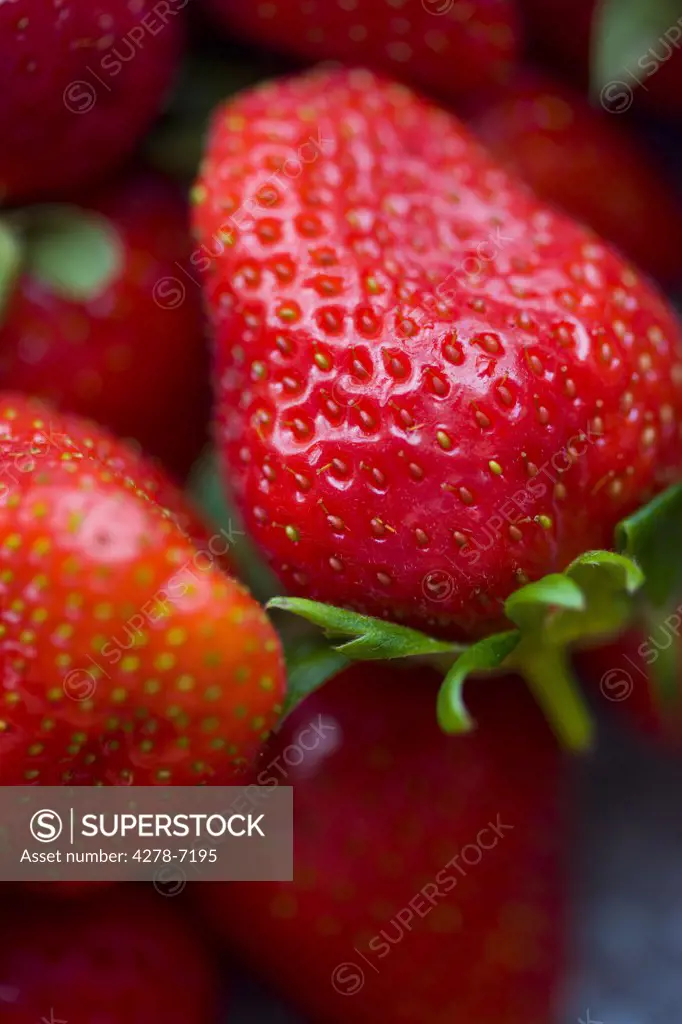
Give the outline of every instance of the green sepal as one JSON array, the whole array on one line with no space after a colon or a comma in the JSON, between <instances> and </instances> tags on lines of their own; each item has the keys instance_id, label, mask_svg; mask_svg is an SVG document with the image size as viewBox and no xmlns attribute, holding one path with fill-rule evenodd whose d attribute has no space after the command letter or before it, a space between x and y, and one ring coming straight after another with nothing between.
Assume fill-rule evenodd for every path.
<instances>
[{"instance_id":1,"label":"green sepal","mask_svg":"<svg viewBox=\"0 0 682 1024\"><path fill-rule=\"evenodd\" d=\"M644 585L644 574L637 564L626 556L608 551L595 551L582 554L565 569L565 576L583 593L584 607L562 607L546 617L543 629L544 642L555 646L566 647L575 643L584 643L593 638L606 637L619 633L634 619L638 605L635 598Z\"/></svg>"},{"instance_id":2,"label":"green sepal","mask_svg":"<svg viewBox=\"0 0 682 1024\"><path fill-rule=\"evenodd\" d=\"M444 732L454 734L470 732L475 727L463 701L463 688L468 676L477 672L494 672L502 666L518 645L521 637L519 630L514 630L493 635L471 646L459 656L447 673L440 688L437 701L437 712L439 724Z\"/></svg>"},{"instance_id":3,"label":"green sepal","mask_svg":"<svg viewBox=\"0 0 682 1024\"><path fill-rule=\"evenodd\" d=\"M285 648L287 675L287 689L282 716L278 722L277 729L300 702L350 665L350 661L318 636L298 640Z\"/></svg>"},{"instance_id":4,"label":"green sepal","mask_svg":"<svg viewBox=\"0 0 682 1024\"><path fill-rule=\"evenodd\" d=\"M619 524L616 529L616 547L637 563L645 577L644 591L648 601L656 608L666 607L682 588L682 559L678 556L682 548L682 485L676 485L669 488Z\"/></svg>"},{"instance_id":5,"label":"green sepal","mask_svg":"<svg viewBox=\"0 0 682 1024\"><path fill-rule=\"evenodd\" d=\"M71 204L39 204L16 210L7 215L7 222L20 239L23 253L23 268L27 274L41 283L48 289L69 301L86 302L99 296L119 277L125 264L125 252L123 243L113 223L104 216Z\"/></svg>"},{"instance_id":6,"label":"green sepal","mask_svg":"<svg viewBox=\"0 0 682 1024\"><path fill-rule=\"evenodd\" d=\"M682 559L677 555L682 549L682 485L674 485L618 525L616 532L616 543L620 550L624 551L640 565L645 576L644 592L645 600L640 610L638 626L645 635L652 636L672 612L679 611L679 604L682 593ZM665 718L672 705L680 701L678 644L672 642L669 648L658 651L657 657L648 667L654 699Z\"/></svg>"},{"instance_id":7,"label":"green sepal","mask_svg":"<svg viewBox=\"0 0 682 1024\"><path fill-rule=\"evenodd\" d=\"M635 614L632 596L643 584L643 574L636 564L624 556L606 550L584 553L568 566L563 574L551 574L516 591L505 602L505 616L518 627L515 631L498 633L470 647L455 663L447 674L439 695L438 714L440 725L448 732L468 731L471 723L462 699L462 688L468 676L476 671L517 673L525 679L554 731L565 747L577 751L589 749L594 739L593 722L570 670L568 650L573 643L594 635L609 634L625 627Z\"/></svg>"},{"instance_id":8,"label":"green sepal","mask_svg":"<svg viewBox=\"0 0 682 1024\"><path fill-rule=\"evenodd\" d=\"M666 33L675 27L682 13L682 6L678 0L601 0L595 6L590 51L592 93L609 101L604 91L610 86L622 86L618 103L611 107L605 102L605 107L619 113L628 109L633 99L633 88L655 74L661 62L648 53L652 47L660 47L661 43L669 41Z\"/></svg>"},{"instance_id":9,"label":"green sepal","mask_svg":"<svg viewBox=\"0 0 682 1024\"><path fill-rule=\"evenodd\" d=\"M450 642L439 641L419 631L380 619L302 598L279 597L270 600L266 608L291 612L320 627L328 638L333 639L344 637L352 638L343 643L334 645L334 649L349 659L362 661L389 660L411 657L425 657L444 654L457 654L467 649L463 646Z\"/></svg>"},{"instance_id":10,"label":"green sepal","mask_svg":"<svg viewBox=\"0 0 682 1024\"><path fill-rule=\"evenodd\" d=\"M0 326L5 311L8 306L21 270L23 255L20 240L9 224L0 220Z\"/></svg>"},{"instance_id":11,"label":"green sepal","mask_svg":"<svg viewBox=\"0 0 682 1024\"><path fill-rule=\"evenodd\" d=\"M535 582L525 585L511 595L505 603L505 615L521 629L540 629L546 620L548 609L563 609L583 611L586 605L585 596L580 587L566 574L551 574Z\"/></svg>"}]
</instances>

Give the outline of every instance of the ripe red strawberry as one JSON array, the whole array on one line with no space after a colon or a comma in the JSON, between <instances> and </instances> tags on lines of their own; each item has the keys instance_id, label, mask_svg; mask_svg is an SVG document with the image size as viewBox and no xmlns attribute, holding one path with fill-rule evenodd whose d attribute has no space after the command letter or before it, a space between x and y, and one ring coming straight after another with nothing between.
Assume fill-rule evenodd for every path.
<instances>
[{"instance_id":1,"label":"ripe red strawberry","mask_svg":"<svg viewBox=\"0 0 682 1024\"><path fill-rule=\"evenodd\" d=\"M67 1024L148 1024L154 1020L167 1024L214 1024L217 1018L217 978L208 955L170 900L139 884L127 884L91 901L70 904L66 923L63 905L24 900L10 909L5 903L0 931L0 1018L4 1024L38 1024L42 1021Z\"/></svg>"},{"instance_id":2,"label":"ripe red strawberry","mask_svg":"<svg viewBox=\"0 0 682 1024\"><path fill-rule=\"evenodd\" d=\"M81 206L33 206L8 219L27 262L9 297L4 317L0 317L0 388L21 390L44 397L66 410L96 419L122 437L133 437L180 476L186 474L204 444L210 398L199 289L184 272L190 249L186 209L180 191L160 177L147 173L104 191Z\"/></svg>"},{"instance_id":3,"label":"ripe red strawberry","mask_svg":"<svg viewBox=\"0 0 682 1024\"><path fill-rule=\"evenodd\" d=\"M647 632L644 628L632 630L618 640L595 649L582 652L576 659L581 673L591 691L596 694L607 712L619 714L639 732L654 739L662 740L678 752L682 747L682 648L680 643L681 611L679 607L668 616L662 616L660 621ZM670 694L658 689L654 673L665 658L674 684Z\"/></svg>"},{"instance_id":4,"label":"ripe red strawberry","mask_svg":"<svg viewBox=\"0 0 682 1024\"><path fill-rule=\"evenodd\" d=\"M504 80L511 69L519 43L516 0L346 0L315 6L300 0L278 0L263 4L246 4L241 0L206 0L208 6L229 31L252 42L285 52L307 62L330 60L369 67L395 76L446 99L470 94L474 90Z\"/></svg>"},{"instance_id":5,"label":"ripe red strawberry","mask_svg":"<svg viewBox=\"0 0 682 1024\"><path fill-rule=\"evenodd\" d=\"M552 1016L553 997L562 972L563 918L560 854L564 844L558 797L558 755L549 731L526 694L509 678L472 688L480 729L475 735L453 739L440 734L433 718L434 680L428 672L402 674L388 667L364 666L341 675L304 702L264 751L258 778L261 785L294 785L296 840L295 880L291 883L201 885L196 891L210 920L228 943L311 1019L331 1024L401 1024L430 1024L547 1022Z\"/></svg>"},{"instance_id":6,"label":"ripe red strawberry","mask_svg":"<svg viewBox=\"0 0 682 1024\"><path fill-rule=\"evenodd\" d=\"M0 4L0 136L3 142L0 158L0 203L72 193L124 159L158 112L178 61L183 36L181 11L187 0L170 0L163 14L152 0L98 0L71 0L59 4L43 0L15 0Z\"/></svg>"},{"instance_id":7,"label":"ripe red strawberry","mask_svg":"<svg viewBox=\"0 0 682 1024\"><path fill-rule=\"evenodd\" d=\"M162 483L146 462L81 419L52 414L49 409L6 394L0 403L0 451L3 459L0 500L0 662L4 692L0 704L0 784L170 784L226 783L253 758L276 718L284 684L279 642L263 611L240 584L221 573L217 562L230 545L224 530L204 543L192 541L192 516L173 487Z\"/></svg>"},{"instance_id":8,"label":"ripe red strawberry","mask_svg":"<svg viewBox=\"0 0 682 1024\"><path fill-rule=\"evenodd\" d=\"M356 72L319 72L265 86L236 98L217 114L196 197L195 218L214 329L221 440L248 524L289 592L412 623L434 621L452 632L480 633L501 622L500 603L522 583L562 569L582 551L611 546L616 522L681 473L680 422L682 410L682 350L679 326L660 294L587 229L541 205L530 192L495 165L457 120L399 86Z\"/></svg>"},{"instance_id":9,"label":"ripe red strawberry","mask_svg":"<svg viewBox=\"0 0 682 1024\"><path fill-rule=\"evenodd\" d=\"M0 417L8 412L7 418L0 419L1 460L0 465L0 506L7 503L18 480L25 472L32 473L43 455L50 454L58 458L71 451L77 452L77 457L92 458L121 478L152 503L164 509L186 536L198 548L205 548L210 540L208 527L183 492L155 461L140 453L138 448L120 440L96 423L58 411L48 403L24 394L0 391ZM216 552L216 561L230 575L236 574L228 544L223 552ZM25 451L32 448L33 452L27 456Z\"/></svg>"},{"instance_id":10,"label":"ripe red strawberry","mask_svg":"<svg viewBox=\"0 0 682 1024\"><path fill-rule=\"evenodd\" d=\"M674 281L681 267L682 210L667 183L642 150L642 144L622 130L619 120L591 107L583 96L543 75L527 72L517 76L510 88L476 113L471 126L507 169L523 177L539 196L560 206L617 245L640 267L662 280Z\"/></svg>"},{"instance_id":11,"label":"ripe red strawberry","mask_svg":"<svg viewBox=\"0 0 682 1024\"><path fill-rule=\"evenodd\" d=\"M601 94L602 103L609 113L623 114L636 103L638 109L679 117L682 112L682 52L680 48L679 25L671 9L669 24L652 47L643 40L636 54L635 67L631 73L625 66L604 88ZM538 52L553 67L560 66L562 72L584 87L588 84L590 55L600 0L552 0L551 5L544 0L519 0L528 32ZM626 9L622 16L629 17Z\"/></svg>"}]
</instances>

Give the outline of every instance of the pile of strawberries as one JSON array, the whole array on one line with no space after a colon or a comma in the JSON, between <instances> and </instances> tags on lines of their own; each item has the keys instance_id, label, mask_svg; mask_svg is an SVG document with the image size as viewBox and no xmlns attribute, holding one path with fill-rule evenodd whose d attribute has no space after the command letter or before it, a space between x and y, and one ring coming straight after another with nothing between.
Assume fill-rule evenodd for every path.
<instances>
[{"instance_id":1,"label":"pile of strawberries","mask_svg":"<svg viewBox=\"0 0 682 1024\"><path fill-rule=\"evenodd\" d=\"M682 27L663 0L618 4L585 0L10 0L0 4L0 786L293 786L296 867L293 882L192 883L182 894L143 883L3 885L0 936L0 1024L215 1024L230 1017L217 950L250 967L311 1022L334 1024L550 1024L565 980L568 826L561 756L595 744L594 702L676 747L682 746L682 577L676 564L682 533L682 327L663 289L682 283L682 204L652 151L651 124L682 124Z\"/></svg>"}]
</instances>

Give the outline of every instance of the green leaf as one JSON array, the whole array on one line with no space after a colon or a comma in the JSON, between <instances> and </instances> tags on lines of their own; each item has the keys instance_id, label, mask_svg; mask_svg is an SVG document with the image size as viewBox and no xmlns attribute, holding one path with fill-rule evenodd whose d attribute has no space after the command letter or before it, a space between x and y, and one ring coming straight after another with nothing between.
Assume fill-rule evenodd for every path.
<instances>
[{"instance_id":1,"label":"green leaf","mask_svg":"<svg viewBox=\"0 0 682 1024\"><path fill-rule=\"evenodd\" d=\"M268 601L267 608L291 612L322 628L329 638L351 637L349 641L334 647L350 660L389 660L416 656L420 657L450 652L456 653L465 649L461 645L439 641L416 630L347 610L301 598L278 597Z\"/></svg>"},{"instance_id":2,"label":"green leaf","mask_svg":"<svg viewBox=\"0 0 682 1024\"><path fill-rule=\"evenodd\" d=\"M505 661L514 650L520 641L520 633L515 630L493 635L471 646L460 655L445 677L438 694L437 707L438 721L443 731L452 734L459 734L471 731L474 726L463 701L463 687L469 675L479 672L494 672L502 669Z\"/></svg>"},{"instance_id":3,"label":"green leaf","mask_svg":"<svg viewBox=\"0 0 682 1024\"><path fill-rule=\"evenodd\" d=\"M18 237L9 225L0 221L0 317L1 319L8 304L21 270L22 260L22 248Z\"/></svg>"},{"instance_id":4,"label":"green leaf","mask_svg":"<svg viewBox=\"0 0 682 1024\"><path fill-rule=\"evenodd\" d=\"M657 647L655 660L647 664L646 671L651 683L653 700L659 711L662 721L669 717L672 709L679 706L682 698L680 693L681 647L679 640L679 609L664 619L664 612L645 609L642 616L641 634L650 637L659 637L661 633L674 637L668 647Z\"/></svg>"},{"instance_id":5,"label":"green leaf","mask_svg":"<svg viewBox=\"0 0 682 1024\"><path fill-rule=\"evenodd\" d=\"M601 97L605 108L617 113L626 110L632 103L633 89L657 72L665 56L667 44L674 47L682 11L680 0L600 0L595 9L591 45L591 77L594 94Z\"/></svg>"},{"instance_id":6,"label":"green leaf","mask_svg":"<svg viewBox=\"0 0 682 1024\"><path fill-rule=\"evenodd\" d=\"M83 302L101 295L122 273L125 262L125 251L120 236L110 220L91 211L67 204L51 204L27 207L11 215L12 225L21 234L25 252L25 271L52 291L71 301Z\"/></svg>"},{"instance_id":7,"label":"green leaf","mask_svg":"<svg viewBox=\"0 0 682 1024\"><path fill-rule=\"evenodd\" d=\"M682 486L674 485L618 525L616 532L617 545L639 563L645 575L644 593L647 601L641 611L639 627L642 635L655 636L661 628L677 635L679 614L678 602L682 593L682 559L677 555L682 549ZM646 669L651 681L653 696L663 718L669 717L671 705L679 701L679 644L673 641L669 648L657 651L657 657Z\"/></svg>"},{"instance_id":8,"label":"green leaf","mask_svg":"<svg viewBox=\"0 0 682 1024\"><path fill-rule=\"evenodd\" d=\"M286 651L287 677L287 692L284 704L284 710L276 728L279 729L283 721L300 702L350 665L352 663L320 637L314 637L292 644Z\"/></svg>"},{"instance_id":9,"label":"green leaf","mask_svg":"<svg viewBox=\"0 0 682 1024\"><path fill-rule=\"evenodd\" d=\"M663 608L682 591L682 559L679 554L682 550L682 485L675 485L662 493L632 515L621 522L616 529L616 544L619 550L635 561L645 576L644 591L649 602L656 608Z\"/></svg>"}]
</instances>

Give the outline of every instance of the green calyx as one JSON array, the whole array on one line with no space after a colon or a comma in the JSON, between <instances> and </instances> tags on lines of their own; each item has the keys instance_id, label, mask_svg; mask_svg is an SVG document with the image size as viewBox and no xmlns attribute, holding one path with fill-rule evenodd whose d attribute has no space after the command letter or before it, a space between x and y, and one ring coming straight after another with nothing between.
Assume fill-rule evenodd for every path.
<instances>
[{"instance_id":1,"label":"green calyx","mask_svg":"<svg viewBox=\"0 0 682 1024\"><path fill-rule=\"evenodd\" d=\"M661 60L652 56L667 43L676 46L678 22L682 9L678 0L601 0L596 5L592 27L591 48L591 79L594 96L608 113L623 113L631 107L636 97L636 90L660 69Z\"/></svg>"},{"instance_id":2,"label":"green calyx","mask_svg":"<svg viewBox=\"0 0 682 1024\"><path fill-rule=\"evenodd\" d=\"M272 599L267 607L293 613L324 630L326 643L319 639L310 652L293 653L288 709L353 661L393 660L400 665L427 661L445 673L437 701L437 714L442 730L453 734L469 732L474 726L463 699L464 684L471 675L513 674L522 675L562 745L573 751L584 751L592 745L594 733L592 720L570 668L570 650L617 636L635 624L652 623L652 617L670 608L675 595L682 589L682 569L676 569L670 550L679 551L682 540L682 487L676 485L617 526L614 551L592 551L579 556L561 573L551 574L514 592L505 602L505 614L513 628L468 645L449 643L393 623L305 599L281 597ZM671 678L651 679L662 695L671 689Z\"/></svg>"},{"instance_id":3,"label":"green calyx","mask_svg":"<svg viewBox=\"0 0 682 1024\"><path fill-rule=\"evenodd\" d=\"M21 269L22 259L21 245L16 235L8 225L0 221L0 324L3 315L8 305Z\"/></svg>"},{"instance_id":4,"label":"green calyx","mask_svg":"<svg viewBox=\"0 0 682 1024\"><path fill-rule=\"evenodd\" d=\"M120 237L110 221L94 212L69 205L56 204L29 208L20 221L24 232L26 272L52 291L67 299L84 302L96 298L121 274L125 260L125 252Z\"/></svg>"},{"instance_id":5,"label":"green calyx","mask_svg":"<svg viewBox=\"0 0 682 1024\"><path fill-rule=\"evenodd\" d=\"M616 543L621 550L635 560L644 572L644 600L641 604L639 622L640 631L648 636L654 635L662 623L669 627L680 611L682 589L682 484L668 489L619 525L616 531ZM663 718L672 704L681 700L677 644L673 644L658 652L658 656L648 667L654 699Z\"/></svg>"},{"instance_id":6,"label":"green calyx","mask_svg":"<svg viewBox=\"0 0 682 1024\"><path fill-rule=\"evenodd\" d=\"M86 302L105 292L121 273L125 262L125 250L119 235L110 220L91 211L67 204L39 204L8 213L0 224L0 318L6 309L20 273L28 275L53 293L69 301Z\"/></svg>"},{"instance_id":7,"label":"green calyx","mask_svg":"<svg viewBox=\"0 0 682 1024\"><path fill-rule=\"evenodd\" d=\"M351 660L369 661L380 660L391 660L415 656L422 657L447 653L460 653L466 649L462 645L436 640L418 631L379 619L332 606L300 598L278 597L269 601L267 608L292 612L321 628L328 638L346 638L343 643L336 645L336 650Z\"/></svg>"}]
</instances>

